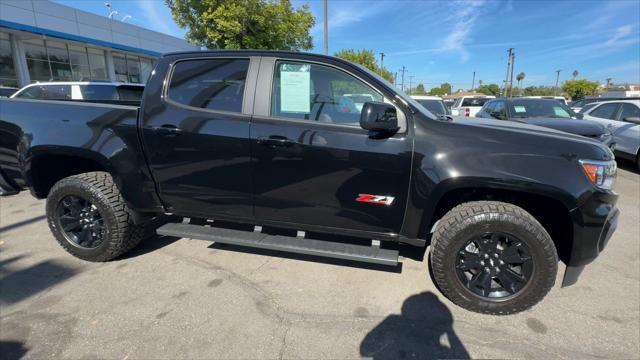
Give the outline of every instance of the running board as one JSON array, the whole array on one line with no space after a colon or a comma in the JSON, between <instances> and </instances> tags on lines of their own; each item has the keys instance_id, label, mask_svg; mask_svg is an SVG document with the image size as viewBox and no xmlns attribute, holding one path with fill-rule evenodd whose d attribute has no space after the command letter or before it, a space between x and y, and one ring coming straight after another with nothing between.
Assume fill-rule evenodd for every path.
<instances>
[{"instance_id":1,"label":"running board","mask_svg":"<svg viewBox=\"0 0 640 360\"><path fill-rule=\"evenodd\" d=\"M374 246L366 246L309 239L302 237L294 237L264 234L260 232L252 232L203 226L184 223L167 223L156 230L157 234L161 235L212 241L220 243L287 252L372 263L393 266L398 266L398 251L380 248L377 241L373 240Z\"/></svg>"}]
</instances>

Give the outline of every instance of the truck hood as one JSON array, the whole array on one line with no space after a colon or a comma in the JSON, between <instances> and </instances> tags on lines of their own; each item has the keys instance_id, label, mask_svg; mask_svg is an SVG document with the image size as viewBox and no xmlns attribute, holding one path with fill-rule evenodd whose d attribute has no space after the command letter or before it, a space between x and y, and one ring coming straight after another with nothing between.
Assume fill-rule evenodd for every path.
<instances>
[{"instance_id":1,"label":"truck hood","mask_svg":"<svg viewBox=\"0 0 640 360\"><path fill-rule=\"evenodd\" d=\"M605 133L605 127L598 123L588 120L549 118L525 118L516 120L522 121L528 124L540 126L554 129L578 135L589 137L598 137Z\"/></svg>"},{"instance_id":2,"label":"truck hood","mask_svg":"<svg viewBox=\"0 0 640 360\"><path fill-rule=\"evenodd\" d=\"M497 120L482 118L474 118L458 116L448 116L448 118L453 120L450 122L472 126L486 127L503 129L542 135L552 135L579 140L586 140L583 136L574 135L558 129L514 121Z\"/></svg>"}]
</instances>

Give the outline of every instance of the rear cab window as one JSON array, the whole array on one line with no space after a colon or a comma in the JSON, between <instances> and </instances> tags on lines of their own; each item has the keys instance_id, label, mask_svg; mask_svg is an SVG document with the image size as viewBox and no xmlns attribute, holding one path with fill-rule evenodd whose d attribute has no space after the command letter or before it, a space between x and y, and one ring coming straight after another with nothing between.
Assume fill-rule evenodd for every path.
<instances>
[{"instance_id":1,"label":"rear cab window","mask_svg":"<svg viewBox=\"0 0 640 360\"><path fill-rule=\"evenodd\" d=\"M246 80L249 64L249 58L208 58L204 59L184 60L177 62L174 66L167 92L168 99L175 103L194 108L230 112L242 113L242 107Z\"/></svg>"},{"instance_id":2,"label":"rear cab window","mask_svg":"<svg viewBox=\"0 0 640 360\"><path fill-rule=\"evenodd\" d=\"M483 106L485 102L486 102L490 99L488 98L464 98L461 106L466 107L479 107Z\"/></svg>"},{"instance_id":3,"label":"rear cab window","mask_svg":"<svg viewBox=\"0 0 640 360\"><path fill-rule=\"evenodd\" d=\"M79 90L78 100L117 100L118 98L117 93L114 86L110 85L74 85L74 87L77 86Z\"/></svg>"}]
</instances>

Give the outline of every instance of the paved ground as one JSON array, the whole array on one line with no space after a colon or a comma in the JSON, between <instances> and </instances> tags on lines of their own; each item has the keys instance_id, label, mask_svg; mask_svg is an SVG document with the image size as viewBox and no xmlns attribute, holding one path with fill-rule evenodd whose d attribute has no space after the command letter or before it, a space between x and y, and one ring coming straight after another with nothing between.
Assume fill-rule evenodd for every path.
<instances>
[{"instance_id":1,"label":"paved ground","mask_svg":"<svg viewBox=\"0 0 640 360\"><path fill-rule=\"evenodd\" d=\"M30 357L101 358L371 358L384 359L450 357L501 358L640 358L640 174L627 170L621 170L617 186L622 214L619 228L606 251L586 270L578 284L566 289L554 288L545 301L530 311L515 316L493 317L470 313L455 306L438 293L427 274L427 262L405 259L401 274L336 262L315 262L297 257L273 257L273 253L249 253L190 240L162 239L146 243L126 258L99 265L77 260L66 254L52 238L44 220L44 203L25 194L0 199L0 358Z\"/></svg>"}]
</instances>

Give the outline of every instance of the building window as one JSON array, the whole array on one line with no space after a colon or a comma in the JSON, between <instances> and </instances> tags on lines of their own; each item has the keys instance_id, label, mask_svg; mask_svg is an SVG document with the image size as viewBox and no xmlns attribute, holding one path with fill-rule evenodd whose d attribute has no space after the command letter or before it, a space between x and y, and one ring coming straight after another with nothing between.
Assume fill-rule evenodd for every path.
<instances>
[{"instance_id":1,"label":"building window","mask_svg":"<svg viewBox=\"0 0 640 360\"><path fill-rule=\"evenodd\" d=\"M153 66L153 60L132 55L126 55L119 53L113 53L114 67L115 68L116 80L121 82L138 83L146 83L151 73Z\"/></svg>"},{"instance_id":2,"label":"building window","mask_svg":"<svg viewBox=\"0 0 640 360\"><path fill-rule=\"evenodd\" d=\"M57 80L68 81L73 80L77 81L106 80L108 79L104 54L102 50L73 45L55 41L38 39L36 40L25 40L24 45L25 53L30 77L32 82Z\"/></svg>"},{"instance_id":3,"label":"building window","mask_svg":"<svg viewBox=\"0 0 640 360\"><path fill-rule=\"evenodd\" d=\"M0 33L0 86L5 86L16 87L18 86L16 73L13 60L12 53L11 45L9 35L5 33Z\"/></svg>"}]
</instances>

